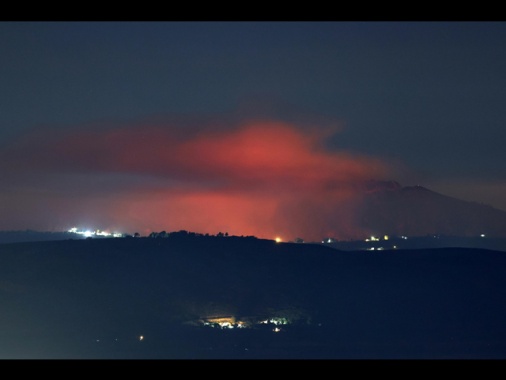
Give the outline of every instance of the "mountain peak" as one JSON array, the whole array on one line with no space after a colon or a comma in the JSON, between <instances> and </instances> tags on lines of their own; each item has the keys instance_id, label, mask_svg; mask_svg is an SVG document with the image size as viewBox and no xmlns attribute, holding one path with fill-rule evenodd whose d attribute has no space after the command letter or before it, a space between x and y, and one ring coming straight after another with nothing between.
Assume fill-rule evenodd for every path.
<instances>
[{"instance_id":1,"label":"mountain peak","mask_svg":"<svg viewBox=\"0 0 506 380\"><path fill-rule=\"evenodd\" d=\"M371 186L371 190L366 190L361 212L361 227L376 233L380 232L391 235L421 236L438 234L456 236L479 236L484 233L488 236L504 237L506 232L506 212L501 211L479 203L466 201L438 193L419 185L402 187L392 180L387 182L377 182L375 186Z\"/></svg>"}]
</instances>

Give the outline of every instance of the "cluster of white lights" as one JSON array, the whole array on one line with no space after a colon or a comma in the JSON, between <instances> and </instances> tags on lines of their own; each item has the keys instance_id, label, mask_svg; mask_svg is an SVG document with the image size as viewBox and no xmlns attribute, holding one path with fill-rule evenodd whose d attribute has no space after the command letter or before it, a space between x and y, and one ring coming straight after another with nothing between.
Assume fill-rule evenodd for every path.
<instances>
[{"instance_id":1,"label":"cluster of white lights","mask_svg":"<svg viewBox=\"0 0 506 380\"><path fill-rule=\"evenodd\" d=\"M244 323L246 322L240 321L234 322L232 318L232 320L222 320L217 322L209 321L204 321L203 324L205 326L214 327L218 327L222 329L246 328L251 327L249 323ZM277 332L280 331L279 325L287 325L290 323L286 318L278 317L268 319L256 322L262 324L274 324L275 326L273 331Z\"/></svg>"},{"instance_id":2,"label":"cluster of white lights","mask_svg":"<svg viewBox=\"0 0 506 380\"><path fill-rule=\"evenodd\" d=\"M270 319L261 321L260 323L263 324L267 324L284 325L288 324L288 320L285 318L272 318Z\"/></svg>"},{"instance_id":3,"label":"cluster of white lights","mask_svg":"<svg viewBox=\"0 0 506 380\"><path fill-rule=\"evenodd\" d=\"M380 241L381 239L374 236L370 236L370 238L366 238L365 240L366 242L373 241ZM384 235L383 238L384 241L389 240L389 236L388 235Z\"/></svg>"},{"instance_id":4,"label":"cluster of white lights","mask_svg":"<svg viewBox=\"0 0 506 380\"><path fill-rule=\"evenodd\" d=\"M124 235L120 233L112 233L104 231L96 230L79 230L75 227L68 229L68 233L73 233L82 235L86 237L98 236L111 237L121 237Z\"/></svg>"},{"instance_id":5,"label":"cluster of white lights","mask_svg":"<svg viewBox=\"0 0 506 380\"><path fill-rule=\"evenodd\" d=\"M239 328L243 328L247 327L243 322L233 323L227 321L225 322L219 322L215 323L205 322L204 323L205 326L209 326L213 327L216 325L223 329L228 328L228 329Z\"/></svg>"}]
</instances>

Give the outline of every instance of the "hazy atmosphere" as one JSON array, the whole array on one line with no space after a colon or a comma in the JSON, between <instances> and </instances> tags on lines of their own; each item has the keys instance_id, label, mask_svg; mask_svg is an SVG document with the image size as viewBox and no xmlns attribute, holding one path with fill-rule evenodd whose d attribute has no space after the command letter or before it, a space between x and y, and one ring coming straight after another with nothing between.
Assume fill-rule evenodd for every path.
<instances>
[{"instance_id":1,"label":"hazy atmosphere","mask_svg":"<svg viewBox=\"0 0 506 380\"><path fill-rule=\"evenodd\" d=\"M327 235L357 237L362 233L353 221L357 201L356 188L369 181L396 181L405 186L419 185L455 198L483 203L506 211L506 108L506 23L500 22L284 22L0 22L0 177L1 230L33 229L58 232L74 226L144 233L163 230L184 230L214 233L225 231L233 235L317 239Z\"/></svg>"},{"instance_id":2,"label":"hazy atmosphere","mask_svg":"<svg viewBox=\"0 0 506 380\"><path fill-rule=\"evenodd\" d=\"M506 151L503 146L506 141L506 22L296 22L286 21L18 22L2 21L0 33L0 359L506 359Z\"/></svg>"}]
</instances>

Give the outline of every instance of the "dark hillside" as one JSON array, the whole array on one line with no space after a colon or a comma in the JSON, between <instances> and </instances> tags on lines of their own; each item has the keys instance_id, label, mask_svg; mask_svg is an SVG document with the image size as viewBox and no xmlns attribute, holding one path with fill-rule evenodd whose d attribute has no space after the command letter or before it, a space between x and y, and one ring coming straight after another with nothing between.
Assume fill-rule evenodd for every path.
<instances>
[{"instance_id":1,"label":"dark hillside","mask_svg":"<svg viewBox=\"0 0 506 380\"><path fill-rule=\"evenodd\" d=\"M506 275L506 256L503 252L457 248L371 252L362 251L344 252L320 245L280 243L252 238L226 237L183 236L166 238L116 238L0 244L0 288L1 358L394 358L506 358Z\"/></svg>"}]
</instances>

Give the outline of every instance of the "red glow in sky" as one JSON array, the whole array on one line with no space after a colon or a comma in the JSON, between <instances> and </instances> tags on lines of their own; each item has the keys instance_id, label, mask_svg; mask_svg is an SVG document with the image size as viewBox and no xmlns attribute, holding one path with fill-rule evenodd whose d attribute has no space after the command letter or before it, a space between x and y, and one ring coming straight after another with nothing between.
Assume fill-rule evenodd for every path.
<instances>
[{"instance_id":1,"label":"red glow in sky","mask_svg":"<svg viewBox=\"0 0 506 380\"><path fill-rule=\"evenodd\" d=\"M362 237L366 232L359 229L354 217L356 202L356 184L371 179L385 178L391 169L379 159L325 149L324 140L331 131L307 130L287 123L268 121L252 121L228 129L206 128L185 135L173 127L131 126L127 128L89 129L35 138L29 136L9 153L19 164L16 171L3 168L17 186L10 188L10 215L28 228L44 229L65 227L86 223L102 229L113 229L146 234L152 231L173 231L182 229L205 233L227 232L232 235L253 235L264 238L282 237L284 241L300 237L306 240L319 240L324 236L345 237Z\"/></svg>"}]
</instances>

